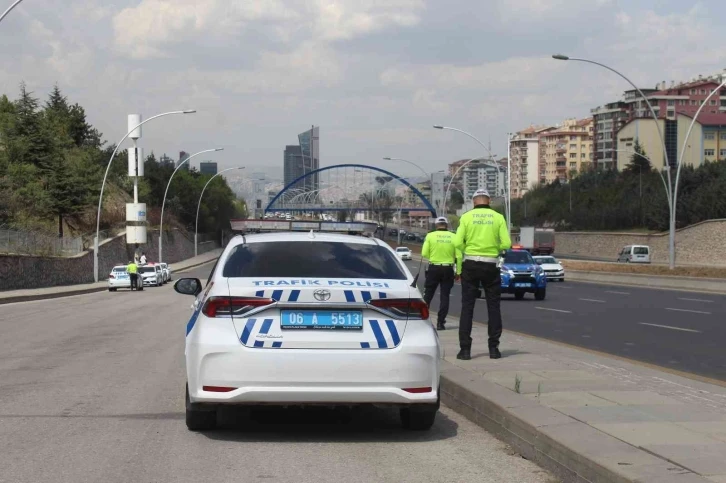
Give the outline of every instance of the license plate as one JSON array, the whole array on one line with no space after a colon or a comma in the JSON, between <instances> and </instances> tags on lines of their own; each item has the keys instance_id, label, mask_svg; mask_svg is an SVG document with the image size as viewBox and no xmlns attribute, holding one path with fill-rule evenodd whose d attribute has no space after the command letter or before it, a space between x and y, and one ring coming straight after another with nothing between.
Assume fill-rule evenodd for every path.
<instances>
[{"instance_id":1,"label":"license plate","mask_svg":"<svg viewBox=\"0 0 726 483\"><path fill-rule=\"evenodd\" d=\"M302 310L281 310L281 329L314 330L362 330L363 326L362 311L324 311Z\"/></svg>"},{"instance_id":2,"label":"license plate","mask_svg":"<svg viewBox=\"0 0 726 483\"><path fill-rule=\"evenodd\" d=\"M120 275L115 278L122 280L130 278L126 275Z\"/></svg>"},{"instance_id":3,"label":"license plate","mask_svg":"<svg viewBox=\"0 0 726 483\"><path fill-rule=\"evenodd\" d=\"M530 288L531 286L531 284L529 283L517 283L516 282L515 287L520 288Z\"/></svg>"}]
</instances>

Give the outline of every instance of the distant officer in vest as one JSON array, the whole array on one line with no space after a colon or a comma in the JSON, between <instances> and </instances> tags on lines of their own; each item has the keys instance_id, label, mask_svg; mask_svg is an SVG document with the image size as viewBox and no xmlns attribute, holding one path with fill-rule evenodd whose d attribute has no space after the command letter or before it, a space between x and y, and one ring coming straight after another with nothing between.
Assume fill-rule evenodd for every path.
<instances>
[{"instance_id":1,"label":"distant officer in vest","mask_svg":"<svg viewBox=\"0 0 726 483\"><path fill-rule=\"evenodd\" d=\"M454 234L448 231L448 220L444 217L438 217L435 222L436 230L426 236L422 250L422 257L429 260L429 265L426 271L424 300L428 306L433 298L438 287L441 287L439 309L437 321L437 330L444 330L449 308L450 293L455 281L461 271L461 254L454 248Z\"/></svg>"},{"instance_id":2,"label":"distant officer in vest","mask_svg":"<svg viewBox=\"0 0 726 483\"><path fill-rule=\"evenodd\" d=\"M130 261L127 266L127 273L129 274L130 282L130 288L133 292L133 290L138 290L138 270L137 265L135 261Z\"/></svg>"},{"instance_id":3,"label":"distant officer in vest","mask_svg":"<svg viewBox=\"0 0 726 483\"><path fill-rule=\"evenodd\" d=\"M501 358L499 344L502 331L502 323L500 307L501 295L501 281L498 257L502 251L511 248L511 242L506 221L503 216L489 207L490 196L487 190L477 190L473 196L474 208L462 215L455 239L454 246L464 254L461 274L462 284L462 305L459 328L460 351L456 359L470 360L472 340L471 335L474 308L480 285L484 288L488 312L488 342L490 358L495 359Z\"/></svg>"}]
</instances>

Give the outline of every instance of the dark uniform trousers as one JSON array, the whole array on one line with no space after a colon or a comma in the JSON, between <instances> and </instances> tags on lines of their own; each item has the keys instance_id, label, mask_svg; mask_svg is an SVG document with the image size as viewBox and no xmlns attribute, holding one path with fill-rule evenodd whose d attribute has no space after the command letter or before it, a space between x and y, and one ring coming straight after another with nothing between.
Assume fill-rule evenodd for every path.
<instances>
[{"instance_id":1,"label":"dark uniform trousers","mask_svg":"<svg viewBox=\"0 0 726 483\"><path fill-rule=\"evenodd\" d=\"M454 266L430 265L426 272L426 276L424 288L424 301L429 306L439 285L441 289L440 296L440 300L438 316L437 320L438 324L445 324L449 309L450 293L453 287L455 277L454 270Z\"/></svg>"},{"instance_id":2,"label":"dark uniform trousers","mask_svg":"<svg viewBox=\"0 0 726 483\"><path fill-rule=\"evenodd\" d=\"M130 273L129 275L130 279L130 286L131 290L138 290L138 274L134 273Z\"/></svg>"},{"instance_id":3,"label":"dark uniform trousers","mask_svg":"<svg viewBox=\"0 0 726 483\"><path fill-rule=\"evenodd\" d=\"M502 321L500 308L501 294L501 277L499 267L494 263L480 262L469 260L463 261L461 277L462 281L462 305L459 331L460 347L470 350L472 343L471 333L474 309L480 286L484 289L488 312L488 343L489 349L498 348L502 330Z\"/></svg>"}]
</instances>

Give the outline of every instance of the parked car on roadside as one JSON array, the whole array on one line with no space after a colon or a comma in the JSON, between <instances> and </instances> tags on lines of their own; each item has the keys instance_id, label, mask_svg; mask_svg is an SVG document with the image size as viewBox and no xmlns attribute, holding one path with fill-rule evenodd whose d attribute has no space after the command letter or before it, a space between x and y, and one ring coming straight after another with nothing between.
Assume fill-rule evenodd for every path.
<instances>
[{"instance_id":1,"label":"parked car on roadside","mask_svg":"<svg viewBox=\"0 0 726 483\"><path fill-rule=\"evenodd\" d=\"M117 291L118 288L130 288L130 277L127 271L127 266L123 265L114 266L109 275L108 282L108 290L112 292Z\"/></svg>"},{"instance_id":2,"label":"parked car on roadside","mask_svg":"<svg viewBox=\"0 0 726 483\"><path fill-rule=\"evenodd\" d=\"M618 256L618 262L631 263L651 263L650 258L650 247L642 245L634 245L630 246L626 246L623 248Z\"/></svg>"}]
</instances>

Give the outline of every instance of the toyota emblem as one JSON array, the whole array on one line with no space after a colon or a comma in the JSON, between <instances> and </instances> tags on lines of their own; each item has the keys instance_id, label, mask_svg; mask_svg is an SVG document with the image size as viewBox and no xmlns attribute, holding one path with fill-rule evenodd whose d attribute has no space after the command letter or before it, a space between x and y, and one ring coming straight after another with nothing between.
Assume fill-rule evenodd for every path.
<instances>
[{"instance_id":1,"label":"toyota emblem","mask_svg":"<svg viewBox=\"0 0 726 483\"><path fill-rule=\"evenodd\" d=\"M314 298L319 301L324 302L329 300L331 296L331 292L329 290L325 289L319 289L314 292Z\"/></svg>"}]
</instances>

